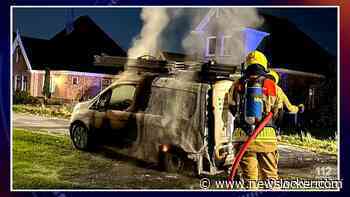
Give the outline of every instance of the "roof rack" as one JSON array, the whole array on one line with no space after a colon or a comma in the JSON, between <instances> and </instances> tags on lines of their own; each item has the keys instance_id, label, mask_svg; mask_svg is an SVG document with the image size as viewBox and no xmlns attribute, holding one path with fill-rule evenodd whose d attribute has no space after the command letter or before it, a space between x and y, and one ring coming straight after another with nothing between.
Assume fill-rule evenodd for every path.
<instances>
[{"instance_id":1,"label":"roof rack","mask_svg":"<svg viewBox=\"0 0 350 197\"><path fill-rule=\"evenodd\" d=\"M240 69L240 65L219 64L214 61L209 60L211 61L205 62L192 62L194 61L188 62L178 62L174 63L170 66L171 74L180 75L185 75L187 71L188 73L193 76L195 72L196 74L200 79L200 80L211 81L215 81L219 79L227 78L231 78L232 76L237 75Z\"/></svg>"},{"instance_id":2,"label":"roof rack","mask_svg":"<svg viewBox=\"0 0 350 197\"><path fill-rule=\"evenodd\" d=\"M220 78L227 78L238 73L241 67L240 65L219 64L213 60L210 60L206 62L200 61L187 61L181 62L160 60L152 56L146 55L135 59L123 57L100 56L98 60L102 63L107 57L113 65L124 65L124 71L133 71L143 73L148 73L176 75L184 75L188 74L192 76L195 74L201 80L210 80L208 81L216 80Z\"/></svg>"}]
</instances>

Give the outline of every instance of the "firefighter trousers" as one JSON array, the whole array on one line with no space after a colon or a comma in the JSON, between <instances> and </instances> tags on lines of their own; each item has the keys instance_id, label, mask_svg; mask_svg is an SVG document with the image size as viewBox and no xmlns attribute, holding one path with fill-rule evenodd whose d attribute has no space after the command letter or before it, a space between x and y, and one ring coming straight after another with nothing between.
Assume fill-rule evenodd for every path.
<instances>
[{"instance_id":1,"label":"firefighter trousers","mask_svg":"<svg viewBox=\"0 0 350 197\"><path fill-rule=\"evenodd\" d=\"M244 155L240 163L243 178L246 182L246 187L250 188L251 189L260 189L261 184L257 185L257 180L274 180L278 179L278 170L277 166L278 162L278 158L279 156L277 150L273 152L259 152L247 151Z\"/></svg>"}]
</instances>

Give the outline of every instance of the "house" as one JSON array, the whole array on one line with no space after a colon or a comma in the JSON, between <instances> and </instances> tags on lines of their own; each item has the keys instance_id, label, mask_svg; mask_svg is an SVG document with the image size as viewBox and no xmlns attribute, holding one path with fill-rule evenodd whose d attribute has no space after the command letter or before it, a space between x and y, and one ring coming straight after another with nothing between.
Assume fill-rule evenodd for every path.
<instances>
[{"instance_id":1,"label":"house","mask_svg":"<svg viewBox=\"0 0 350 197\"><path fill-rule=\"evenodd\" d=\"M197 49L192 53L198 54L205 59L214 59L219 62L227 64L240 65L246 55L251 51L256 49L259 44L269 33L248 27L243 28L235 24L234 22L227 18L230 8L211 8L197 26L191 31L192 37L195 41L189 43L195 43Z\"/></svg>"},{"instance_id":2,"label":"house","mask_svg":"<svg viewBox=\"0 0 350 197\"><path fill-rule=\"evenodd\" d=\"M49 71L51 98L66 102L74 101L88 98L95 95L100 91L112 83L118 73L123 70L123 66L112 66L108 64L95 63L95 57L99 55L106 54L116 56L126 57L126 52L120 47L105 33L87 16L81 16L74 21L73 28L68 33L67 28L58 33L51 39L47 40L27 37L22 35L18 32L14 34L13 47L13 91L27 91L31 96L38 97L43 97L43 90L45 78L45 73Z\"/></svg>"},{"instance_id":3,"label":"house","mask_svg":"<svg viewBox=\"0 0 350 197\"><path fill-rule=\"evenodd\" d=\"M286 19L276 17L265 14L260 14L264 19L264 24L260 27L255 29L250 27L244 28L235 27L225 28L219 28L223 24L230 24L230 18L226 17L224 13L226 8L211 8L207 14L193 30L191 36L195 43L199 43L194 53L199 53L205 59L215 59L219 62L236 65L241 63L248 52L257 49L263 52L267 57L272 68L275 68L281 74L281 86L294 104L305 103L309 116L310 125L319 127L324 129L325 133L330 130L332 133L336 130L337 104L337 64L336 57L330 54L292 23Z\"/></svg>"}]
</instances>

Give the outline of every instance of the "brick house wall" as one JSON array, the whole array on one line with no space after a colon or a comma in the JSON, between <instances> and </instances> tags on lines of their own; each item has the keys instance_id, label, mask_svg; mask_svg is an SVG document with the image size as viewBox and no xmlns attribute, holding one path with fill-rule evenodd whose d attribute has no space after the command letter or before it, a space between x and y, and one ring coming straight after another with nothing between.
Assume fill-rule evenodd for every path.
<instances>
[{"instance_id":1,"label":"brick house wall","mask_svg":"<svg viewBox=\"0 0 350 197\"><path fill-rule=\"evenodd\" d=\"M116 78L116 76L108 74L90 73L71 71L61 71L51 70L50 75L51 97L54 99L58 99L67 102L74 101L85 100L94 96L100 92L103 89L112 83ZM28 64L28 60L25 59L25 56L22 52L20 45L17 45L12 56L13 60L13 70L12 83L13 91L24 91L28 92L31 96L38 97L43 97L43 90L45 78L45 70L32 70Z\"/></svg>"},{"instance_id":2,"label":"brick house wall","mask_svg":"<svg viewBox=\"0 0 350 197\"><path fill-rule=\"evenodd\" d=\"M17 47L16 47L14 52L13 55L13 67L12 86L14 91L18 90L19 91L28 91L31 93L32 90L30 84L32 80L31 79L31 73L25 59L19 46Z\"/></svg>"},{"instance_id":3,"label":"brick house wall","mask_svg":"<svg viewBox=\"0 0 350 197\"><path fill-rule=\"evenodd\" d=\"M103 74L91 73L87 73L71 71L50 71L51 85L51 98L61 99L67 101L74 101L85 100L94 96L100 92L104 88L110 84L116 79L114 75Z\"/></svg>"},{"instance_id":4,"label":"brick house wall","mask_svg":"<svg viewBox=\"0 0 350 197\"><path fill-rule=\"evenodd\" d=\"M33 71L35 72L31 72L31 84L30 82L31 91L30 91L32 96L37 97L43 97L43 90L44 84L45 72L43 71Z\"/></svg>"},{"instance_id":5,"label":"brick house wall","mask_svg":"<svg viewBox=\"0 0 350 197\"><path fill-rule=\"evenodd\" d=\"M12 83L13 91L24 91L28 92L31 96L40 97L44 96L43 95L43 90L44 78L45 72L40 70L31 70L30 67L27 62L20 48L20 46L17 46L12 56L13 60L13 68Z\"/></svg>"}]
</instances>

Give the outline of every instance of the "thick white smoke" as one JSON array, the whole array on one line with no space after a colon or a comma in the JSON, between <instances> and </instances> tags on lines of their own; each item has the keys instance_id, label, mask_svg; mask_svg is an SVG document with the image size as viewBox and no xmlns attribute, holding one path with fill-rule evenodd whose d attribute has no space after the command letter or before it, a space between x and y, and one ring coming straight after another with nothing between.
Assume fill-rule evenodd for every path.
<instances>
[{"instance_id":1,"label":"thick white smoke","mask_svg":"<svg viewBox=\"0 0 350 197\"><path fill-rule=\"evenodd\" d=\"M160 51L166 49L171 49L174 43L182 43L182 48L187 55L195 56L198 59L204 59L208 58L206 52L208 36L216 36L216 50L214 58L220 63L239 64L244 60L245 35L241 32L247 27L256 28L263 24L263 19L258 14L256 8L232 8L146 8L142 8L141 17L143 21L143 26L139 35L134 38L132 46L128 51L128 58L136 58L143 55L150 55L155 56ZM204 27L202 33L192 32L203 20L209 14L211 19ZM180 39L177 30L183 28L187 28L187 34ZM189 27L184 27L182 22L185 20ZM164 35L161 34L165 29L170 30ZM223 37L230 37L231 38L223 40ZM225 54L228 50L229 55ZM177 21L182 21L178 24ZM226 52L223 54L223 49Z\"/></svg>"},{"instance_id":2,"label":"thick white smoke","mask_svg":"<svg viewBox=\"0 0 350 197\"><path fill-rule=\"evenodd\" d=\"M203 33L195 32L189 33L182 41L182 46L187 54L194 54L198 57L204 59L206 56L207 38L210 36L216 36L216 46L215 59L221 63L238 64L242 62L244 58L245 37L242 31L245 27L256 28L263 24L263 19L258 14L257 10L254 8L243 8L212 8L209 12L209 8L206 13L211 13L210 19L203 29ZM192 17L191 28L193 31L200 23L204 17L201 9L197 10L194 10L194 17ZM229 51L229 55L223 55L222 50ZM231 37L224 42L222 41L223 37Z\"/></svg>"},{"instance_id":3,"label":"thick white smoke","mask_svg":"<svg viewBox=\"0 0 350 197\"><path fill-rule=\"evenodd\" d=\"M142 29L140 33L133 41L132 47L128 51L128 58L136 58L143 55L155 55L159 49L161 41L160 36L161 38L161 33L168 24L169 19L166 8L143 8L141 13L141 17L143 21L143 25Z\"/></svg>"}]
</instances>

